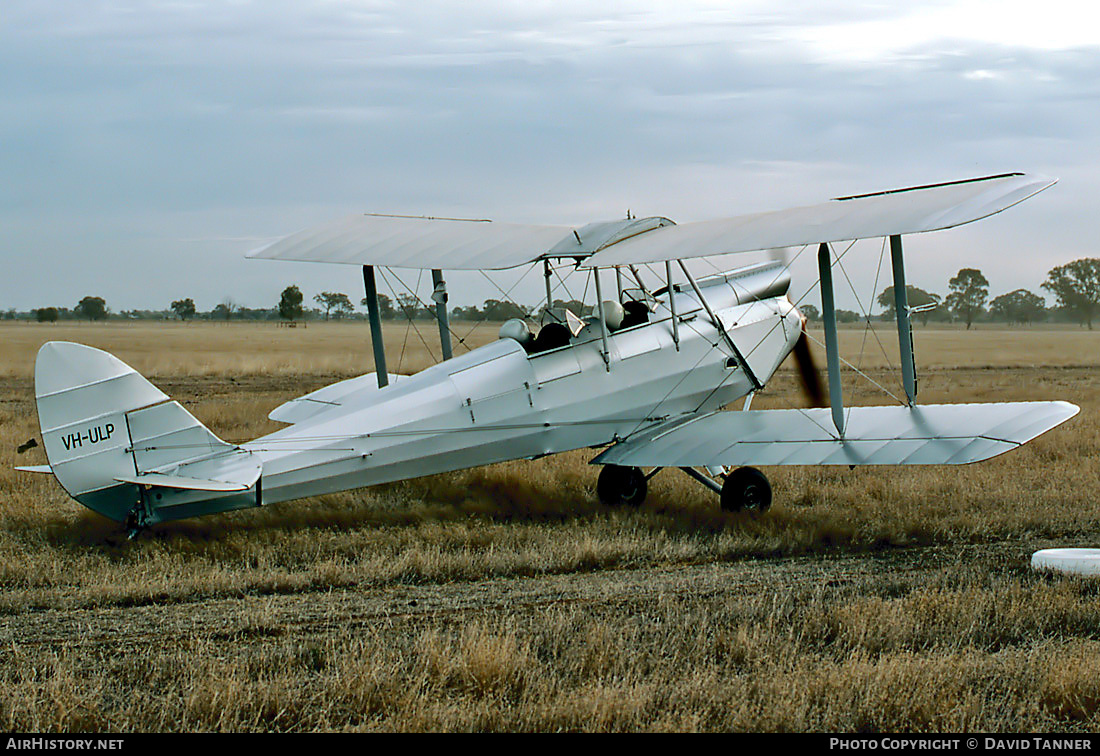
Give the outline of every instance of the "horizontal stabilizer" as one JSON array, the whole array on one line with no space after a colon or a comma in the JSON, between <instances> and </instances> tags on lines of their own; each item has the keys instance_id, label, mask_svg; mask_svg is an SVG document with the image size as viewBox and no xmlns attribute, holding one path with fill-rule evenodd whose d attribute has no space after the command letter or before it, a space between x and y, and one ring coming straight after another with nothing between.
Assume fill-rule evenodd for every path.
<instances>
[{"instance_id":1,"label":"horizontal stabilizer","mask_svg":"<svg viewBox=\"0 0 1100 756\"><path fill-rule=\"evenodd\" d=\"M235 448L200 460L166 467L133 475L116 475L116 481L184 490L230 492L247 490L253 487L262 474L262 464L256 456L245 450Z\"/></svg>"},{"instance_id":2,"label":"horizontal stabilizer","mask_svg":"<svg viewBox=\"0 0 1100 756\"><path fill-rule=\"evenodd\" d=\"M373 372L326 386L318 390L286 402L270 412L268 416L270 420L291 424L299 423L336 406L341 406L350 395L362 392L378 391L377 374ZM389 378L389 386L406 376L390 373Z\"/></svg>"},{"instance_id":3,"label":"horizontal stabilizer","mask_svg":"<svg viewBox=\"0 0 1100 756\"><path fill-rule=\"evenodd\" d=\"M33 466L18 466L13 469L20 471L36 473L54 473L50 465L35 465Z\"/></svg>"},{"instance_id":4,"label":"horizontal stabilizer","mask_svg":"<svg viewBox=\"0 0 1100 756\"><path fill-rule=\"evenodd\" d=\"M880 407L854 407L845 410L846 422L844 438L835 431L829 408L749 411L724 411L669 421L613 446L594 459L592 463L637 466L679 467L761 465L871 465L964 464L984 460L1018 447L1077 414L1080 408L1065 401Z\"/></svg>"},{"instance_id":5,"label":"horizontal stabilizer","mask_svg":"<svg viewBox=\"0 0 1100 756\"><path fill-rule=\"evenodd\" d=\"M115 478L119 482L186 490L230 492L235 491L243 491L248 489L256 482L248 483L228 481L206 480L174 475L170 475L154 473L147 473L142 475L126 476L119 476Z\"/></svg>"},{"instance_id":6,"label":"horizontal stabilizer","mask_svg":"<svg viewBox=\"0 0 1100 756\"><path fill-rule=\"evenodd\" d=\"M153 495L143 498L147 523L162 521L183 512L205 513L261 504L261 464L253 454L221 440L190 413L113 355L85 345L50 341L39 349L35 370L37 408L48 465L23 468L38 472L52 472L61 486L78 502L120 523L131 515L139 499L134 485L147 486Z\"/></svg>"}]
</instances>

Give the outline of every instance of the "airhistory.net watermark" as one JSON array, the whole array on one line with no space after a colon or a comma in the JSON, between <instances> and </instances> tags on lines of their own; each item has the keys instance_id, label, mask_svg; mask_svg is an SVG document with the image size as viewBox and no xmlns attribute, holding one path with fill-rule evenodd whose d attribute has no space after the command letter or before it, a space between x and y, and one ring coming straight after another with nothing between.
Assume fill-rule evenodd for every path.
<instances>
[{"instance_id":1,"label":"airhistory.net watermark","mask_svg":"<svg viewBox=\"0 0 1100 756\"><path fill-rule=\"evenodd\" d=\"M65 751L94 750L121 750L123 745L123 738L94 738L88 739L45 737L33 737L7 737L5 746L6 750L61 750Z\"/></svg>"}]
</instances>

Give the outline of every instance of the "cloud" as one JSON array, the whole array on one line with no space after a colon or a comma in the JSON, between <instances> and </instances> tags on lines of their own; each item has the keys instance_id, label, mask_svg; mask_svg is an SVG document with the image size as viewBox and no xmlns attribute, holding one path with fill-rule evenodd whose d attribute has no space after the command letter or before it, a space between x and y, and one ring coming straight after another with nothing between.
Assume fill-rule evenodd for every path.
<instances>
[{"instance_id":1,"label":"cloud","mask_svg":"<svg viewBox=\"0 0 1100 756\"><path fill-rule=\"evenodd\" d=\"M0 171L11 179L0 184L0 254L18 275L0 282L0 307L37 307L46 299L63 303L97 286L118 307L160 307L182 295L210 307L229 294L246 305L269 304L293 275L318 287L349 280L346 271L245 262L239 237L274 237L355 210L488 216L513 221L579 223L633 212L693 220L814 202L832 196L1015 169L1062 176L1062 184L1026 206L969 230L915 239L911 281L941 291L960 255L949 244L963 238L975 265L995 268L993 289L1037 288L1049 264L1088 254L1087 198L1098 192L1100 51L1070 5L1044 4L1045 17L1023 4L999 5L994 22L978 3L933 3L915 7L843 3L634 3L595 7L586 3L86 3L40 4L11 0L0 33ZM453 301L477 301L494 293L475 281ZM54 271L78 264L81 276L44 277L43 261Z\"/></svg>"}]
</instances>

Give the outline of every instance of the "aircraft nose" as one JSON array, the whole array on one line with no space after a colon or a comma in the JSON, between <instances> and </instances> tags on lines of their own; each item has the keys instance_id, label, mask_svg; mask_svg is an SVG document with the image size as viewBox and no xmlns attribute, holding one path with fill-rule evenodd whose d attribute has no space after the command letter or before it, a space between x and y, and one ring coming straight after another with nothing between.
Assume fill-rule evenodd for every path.
<instances>
[{"instance_id":1,"label":"aircraft nose","mask_svg":"<svg viewBox=\"0 0 1100 756\"><path fill-rule=\"evenodd\" d=\"M799 318L801 331L805 331L808 323L808 318L797 306L791 299L789 295L785 297L793 313Z\"/></svg>"}]
</instances>

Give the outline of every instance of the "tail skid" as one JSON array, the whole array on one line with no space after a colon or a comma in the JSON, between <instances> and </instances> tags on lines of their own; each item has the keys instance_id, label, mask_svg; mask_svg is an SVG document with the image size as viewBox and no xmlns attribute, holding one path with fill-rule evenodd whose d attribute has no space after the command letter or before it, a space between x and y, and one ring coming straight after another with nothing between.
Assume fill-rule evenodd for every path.
<instances>
[{"instance_id":1,"label":"tail skid","mask_svg":"<svg viewBox=\"0 0 1100 756\"><path fill-rule=\"evenodd\" d=\"M103 350L67 342L47 342L40 350L36 359L35 386L39 422L49 466L31 469L37 472L51 471L65 490L82 504L112 519L135 526L261 504L261 464L251 454L219 439L181 406L124 363Z\"/></svg>"}]
</instances>

